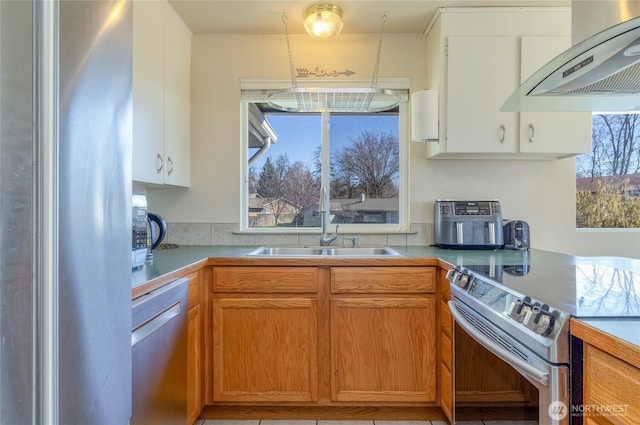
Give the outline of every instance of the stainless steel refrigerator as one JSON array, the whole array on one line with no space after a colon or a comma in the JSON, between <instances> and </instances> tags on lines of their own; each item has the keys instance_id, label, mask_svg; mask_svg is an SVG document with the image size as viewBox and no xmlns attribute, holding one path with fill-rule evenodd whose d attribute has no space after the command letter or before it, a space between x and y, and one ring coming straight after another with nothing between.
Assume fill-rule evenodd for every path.
<instances>
[{"instance_id":1,"label":"stainless steel refrigerator","mask_svg":"<svg viewBox=\"0 0 640 425\"><path fill-rule=\"evenodd\" d=\"M127 424L131 411L131 143L132 135L131 90L132 18L130 1L90 0L0 0L0 423L12 425L33 424Z\"/></svg>"}]
</instances>

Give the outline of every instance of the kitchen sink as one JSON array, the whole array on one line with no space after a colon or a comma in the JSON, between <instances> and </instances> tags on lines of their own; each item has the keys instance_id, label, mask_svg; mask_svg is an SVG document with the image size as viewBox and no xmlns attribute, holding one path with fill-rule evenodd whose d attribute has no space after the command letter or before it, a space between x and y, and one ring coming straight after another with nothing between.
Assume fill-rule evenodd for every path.
<instances>
[{"instance_id":1,"label":"kitchen sink","mask_svg":"<svg viewBox=\"0 0 640 425\"><path fill-rule=\"evenodd\" d=\"M381 257L400 256L402 255L390 247L356 247L352 248L332 247L261 247L247 254L247 256L272 257L321 257L325 256L338 257Z\"/></svg>"}]
</instances>

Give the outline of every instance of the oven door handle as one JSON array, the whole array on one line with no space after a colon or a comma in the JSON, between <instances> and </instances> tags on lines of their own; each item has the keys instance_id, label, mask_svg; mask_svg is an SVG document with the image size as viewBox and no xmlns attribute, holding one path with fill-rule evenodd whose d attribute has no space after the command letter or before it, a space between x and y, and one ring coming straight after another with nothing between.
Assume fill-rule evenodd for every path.
<instances>
[{"instance_id":1,"label":"oven door handle","mask_svg":"<svg viewBox=\"0 0 640 425\"><path fill-rule=\"evenodd\" d=\"M503 360L511 365L520 372L528 375L544 386L548 386L549 377L549 373L544 372L537 369L505 349L499 346L493 341L480 332L459 313L453 301L448 301L448 306L454 319L469 335L491 352Z\"/></svg>"}]
</instances>

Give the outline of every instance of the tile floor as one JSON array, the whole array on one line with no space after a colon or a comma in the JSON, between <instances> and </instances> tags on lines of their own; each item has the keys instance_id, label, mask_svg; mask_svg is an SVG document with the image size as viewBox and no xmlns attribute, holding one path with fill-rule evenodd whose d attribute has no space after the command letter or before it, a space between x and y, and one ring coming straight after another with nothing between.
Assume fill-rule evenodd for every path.
<instances>
[{"instance_id":1,"label":"tile floor","mask_svg":"<svg viewBox=\"0 0 640 425\"><path fill-rule=\"evenodd\" d=\"M442 421L395 421L377 420L373 421L349 420L263 420L199 420L193 425L448 425L448 422ZM463 422L457 422L457 425L537 425L537 421L487 421L483 422L479 421L468 421Z\"/></svg>"}]
</instances>

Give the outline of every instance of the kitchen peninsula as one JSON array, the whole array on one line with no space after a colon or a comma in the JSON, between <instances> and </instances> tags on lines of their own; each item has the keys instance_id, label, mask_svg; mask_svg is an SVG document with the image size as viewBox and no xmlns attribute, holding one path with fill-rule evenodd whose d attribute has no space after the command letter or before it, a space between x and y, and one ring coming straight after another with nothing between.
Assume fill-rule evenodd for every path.
<instances>
[{"instance_id":1,"label":"kitchen peninsula","mask_svg":"<svg viewBox=\"0 0 640 425\"><path fill-rule=\"evenodd\" d=\"M200 359L200 403L196 409L203 418L228 417L253 415L286 418L366 418L444 419L448 417L452 390L446 377L446 339L439 337L450 325L441 305L448 295L449 282L444 279L445 272L453 265L482 265L523 264L530 270L529 277L552 279L556 286L575 289L584 320L573 318L571 328L585 343L636 371L640 369L640 348L637 344L638 304L626 306L636 312L627 318L589 319L590 309L615 304L617 295L634 299L618 291L637 291L633 279L620 287L611 280L607 281L601 271L640 273L640 262L625 258L603 257L578 257L537 250L458 251L427 247L394 247L402 256L391 258L258 258L245 256L256 246L184 246L156 252L154 262L134 272L133 297L138 296L183 276L197 276L201 286L202 337ZM367 370L373 381L343 372L354 366L366 364L357 357L367 355L339 342L345 340L368 341L372 336L359 324L370 323L368 314L376 314L376 319L411 328L428 344L408 346L397 350L404 360L398 364L410 365L390 371L388 385L403 383L402 392L379 387L379 391L363 391L353 387L360 384L370 387L381 384L375 381L375 370ZM255 358L240 358L242 342L260 336L245 326L263 330L285 329L283 337L290 343L277 358L288 359L290 365L258 364ZM257 388L233 371L247 361L253 369L286 367L293 373L290 380L277 383L270 381L276 375L267 373L254 377L263 388ZM593 267L599 267L596 278L603 281L584 283L584 274ZM595 398L586 386L584 403L613 402ZM585 362L603 361L600 357L592 358L593 348L585 348ZM277 348L271 336L258 338L265 347ZM396 344L394 332L379 337L385 344ZM602 299L592 299L598 294L597 287L609 288ZM585 382L598 380L585 372ZM338 370L332 374L322 375L326 370ZM266 317L277 321L265 325ZM630 374L631 385L639 385ZM245 328L233 326L239 320ZM270 383L280 389L267 388ZM638 413L630 409L629 416Z\"/></svg>"}]
</instances>

